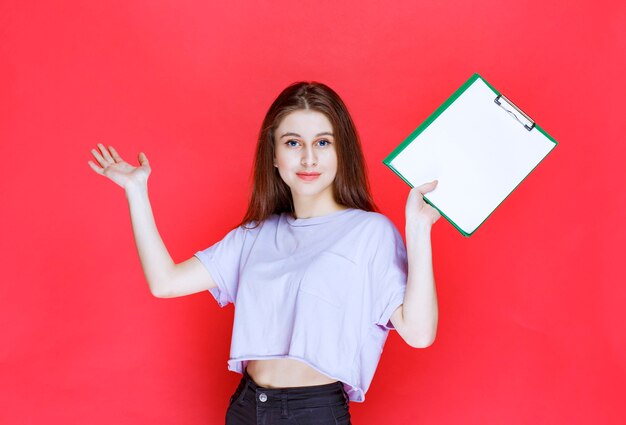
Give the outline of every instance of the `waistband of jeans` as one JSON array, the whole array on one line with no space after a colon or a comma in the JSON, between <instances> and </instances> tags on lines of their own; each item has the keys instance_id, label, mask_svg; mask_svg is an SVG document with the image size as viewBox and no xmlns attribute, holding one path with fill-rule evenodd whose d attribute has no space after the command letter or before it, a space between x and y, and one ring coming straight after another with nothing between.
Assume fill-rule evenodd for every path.
<instances>
[{"instance_id":1,"label":"waistband of jeans","mask_svg":"<svg viewBox=\"0 0 626 425\"><path fill-rule=\"evenodd\" d=\"M290 408L326 406L330 404L348 404L349 399L343 387L341 380L334 383L302 387L270 388L263 387L254 382L245 369L239 387L239 395L238 399L249 401L268 407L284 407L286 402ZM261 402L259 398L261 394L266 395Z\"/></svg>"}]
</instances>

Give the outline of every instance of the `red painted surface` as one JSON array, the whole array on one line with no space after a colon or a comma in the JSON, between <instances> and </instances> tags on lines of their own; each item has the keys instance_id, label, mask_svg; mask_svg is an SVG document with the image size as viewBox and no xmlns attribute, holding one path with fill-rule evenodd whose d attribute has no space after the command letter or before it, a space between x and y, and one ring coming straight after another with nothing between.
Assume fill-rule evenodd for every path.
<instances>
[{"instance_id":1,"label":"red painted surface","mask_svg":"<svg viewBox=\"0 0 626 425\"><path fill-rule=\"evenodd\" d=\"M436 344L425 350L410 349L395 333L389 339L365 404L351 404L354 424L420 423L437 424L626 424L626 293L624 266L624 175L626 11L622 1L574 1L563 3L538 1L428 2L208 2L194 1L22 2L6 0L0 4L0 281L3 289L0 299L0 423L181 424L222 423L227 403L240 376L226 371L233 307L221 310L207 292L177 299L156 299L149 294L135 250L125 198L121 189L92 172L87 164L96 141L114 145L128 161L143 149L151 161L150 194L159 230L174 259L179 262L220 239L245 211L255 137L267 107L284 86L298 80L319 80L333 87L349 105L362 138L377 203L401 230L407 186L381 164L382 159L470 75L476 71L532 116L560 144L471 238L465 239L443 219L433 229L434 262L440 305L440 325Z\"/></svg>"}]
</instances>

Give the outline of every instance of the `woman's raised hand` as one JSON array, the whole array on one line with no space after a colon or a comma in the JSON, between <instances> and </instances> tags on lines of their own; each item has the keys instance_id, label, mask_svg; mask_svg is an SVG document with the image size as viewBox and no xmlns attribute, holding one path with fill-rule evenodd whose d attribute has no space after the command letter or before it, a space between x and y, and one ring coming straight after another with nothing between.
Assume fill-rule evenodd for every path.
<instances>
[{"instance_id":1,"label":"woman's raised hand","mask_svg":"<svg viewBox=\"0 0 626 425\"><path fill-rule=\"evenodd\" d=\"M140 166L138 167L133 166L124 161L114 148L110 145L108 149L102 144L98 143L99 152L96 148L90 151L100 166L96 165L93 161L88 161L89 166L97 173L107 177L126 190L133 185L138 185L146 183L151 170L147 157L143 152L139 153L138 158Z\"/></svg>"},{"instance_id":2,"label":"woman's raised hand","mask_svg":"<svg viewBox=\"0 0 626 425\"><path fill-rule=\"evenodd\" d=\"M436 187L438 182L436 180L411 189L407 200L406 209L406 223L415 226L432 226L441 216L437 210L423 200L423 194L433 191Z\"/></svg>"}]
</instances>

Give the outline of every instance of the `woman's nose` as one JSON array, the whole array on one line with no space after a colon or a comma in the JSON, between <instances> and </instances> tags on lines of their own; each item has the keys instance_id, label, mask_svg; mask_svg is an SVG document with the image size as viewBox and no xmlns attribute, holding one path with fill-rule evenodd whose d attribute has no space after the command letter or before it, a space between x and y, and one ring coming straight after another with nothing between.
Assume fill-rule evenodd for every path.
<instances>
[{"instance_id":1,"label":"woman's nose","mask_svg":"<svg viewBox=\"0 0 626 425\"><path fill-rule=\"evenodd\" d=\"M317 163L317 159L316 154L313 148L314 147L309 146L302 150L302 154L301 163L304 166L315 166Z\"/></svg>"}]
</instances>

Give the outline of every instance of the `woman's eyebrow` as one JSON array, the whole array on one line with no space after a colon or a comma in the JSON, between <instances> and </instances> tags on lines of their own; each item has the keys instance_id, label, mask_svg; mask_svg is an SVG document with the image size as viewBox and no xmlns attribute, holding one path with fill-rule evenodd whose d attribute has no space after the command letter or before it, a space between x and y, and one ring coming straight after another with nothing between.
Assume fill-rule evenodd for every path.
<instances>
[{"instance_id":1,"label":"woman's eyebrow","mask_svg":"<svg viewBox=\"0 0 626 425\"><path fill-rule=\"evenodd\" d=\"M302 136L296 133L290 132L289 132L282 135L281 138L288 136L293 137L299 137L301 138ZM323 132L316 135L314 136L316 137L325 136L329 136L334 137L333 133L331 132Z\"/></svg>"}]
</instances>

